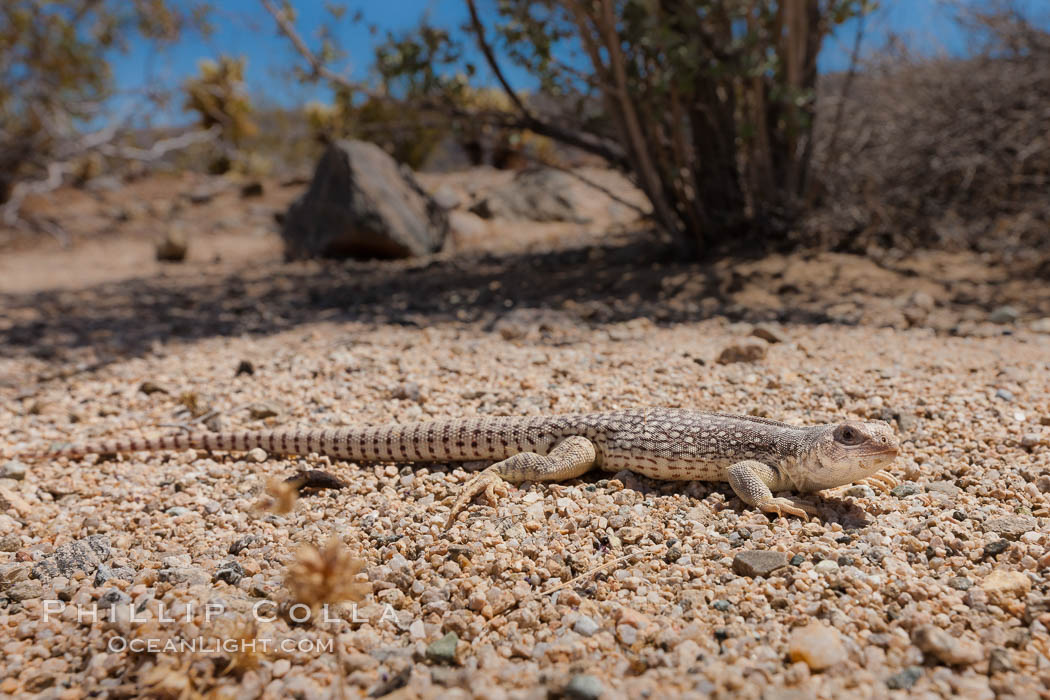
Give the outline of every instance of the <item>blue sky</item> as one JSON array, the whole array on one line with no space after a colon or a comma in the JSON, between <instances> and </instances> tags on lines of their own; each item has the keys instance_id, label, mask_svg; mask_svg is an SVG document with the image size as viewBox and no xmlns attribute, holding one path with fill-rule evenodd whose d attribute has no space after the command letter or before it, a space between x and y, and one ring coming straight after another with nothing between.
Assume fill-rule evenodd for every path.
<instances>
[{"instance_id":1,"label":"blue sky","mask_svg":"<svg viewBox=\"0 0 1050 700\"><path fill-rule=\"evenodd\" d=\"M264 95L280 105L295 105L314 98L326 99L327 93L321 88L299 86L284 76L298 58L288 41L278 34L271 18L257 0L219 0L215 17L216 32L209 37L187 36L176 45L157 52L145 44L133 44L130 53L115 55L113 63L118 89L134 91L145 85L175 86L196 73L198 60L225 54L247 57L246 81L253 96ZM464 0L348 0L349 14L362 9L366 22L379 26L379 32L373 37L364 24L354 25L346 19L334 29L349 57L341 68L354 79L366 78L373 48L385 35L385 31L410 29L426 14L433 24L450 28L461 26L467 17ZM952 8L943 0L881 0L879 10L866 21L865 45L870 52L883 44L891 33L902 36L913 49L923 53L963 53L966 38L952 20ZM820 59L821 71L840 70L847 66L857 23L849 22L826 41ZM315 37L320 25L331 20L321 0L292 0L298 12L298 29L309 40ZM153 123L187 120L175 105L171 114L163 115ZM509 70L509 77L516 86L528 87L528 76ZM496 0L477 0L483 16L493 8ZM1038 12L1045 0L1026 0L1023 4Z\"/></svg>"}]
</instances>

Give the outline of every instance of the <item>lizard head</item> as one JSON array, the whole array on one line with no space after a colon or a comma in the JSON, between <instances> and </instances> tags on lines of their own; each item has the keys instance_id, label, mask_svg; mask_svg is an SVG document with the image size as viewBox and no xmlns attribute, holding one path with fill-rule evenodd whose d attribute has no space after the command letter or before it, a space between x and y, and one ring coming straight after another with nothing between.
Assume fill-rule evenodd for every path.
<instances>
[{"instance_id":1,"label":"lizard head","mask_svg":"<svg viewBox=\"0 0 1050 700\"><path fill-rule=\"evenodd\" d=\"M807 490L819 490L845 485L863 479L892 464L899 452L899 441L890 426L883 422L846 421L841 423L822 426L814 431L815 440L811 443L805 485Z\"/></svg>"}]
</instances>

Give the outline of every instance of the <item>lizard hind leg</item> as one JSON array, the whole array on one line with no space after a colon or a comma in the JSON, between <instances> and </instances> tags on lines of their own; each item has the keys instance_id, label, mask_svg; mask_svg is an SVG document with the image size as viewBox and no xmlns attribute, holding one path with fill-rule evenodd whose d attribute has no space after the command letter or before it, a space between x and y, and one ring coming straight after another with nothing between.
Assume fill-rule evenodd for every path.
<instances>
[{"instance_id":1,"label":"lizard hind leg","mask_svg":"<svg viewBox=\"0 0 1050 700\"><path fill-rule=\"evenodd\" d=\"M526 481L554 481L575 478L589 471L596 461L596 448L590 440L581 436L571 436L559 443L545 456L530 452L518 453L487 468L472 479L459 494L450 512L446 525L446 530L454 524L458 516L477 495L484 492L490 503L496 504L498 494L503 496L507 495L506 482L519 483Z\"/></svg>"}]
</instances>

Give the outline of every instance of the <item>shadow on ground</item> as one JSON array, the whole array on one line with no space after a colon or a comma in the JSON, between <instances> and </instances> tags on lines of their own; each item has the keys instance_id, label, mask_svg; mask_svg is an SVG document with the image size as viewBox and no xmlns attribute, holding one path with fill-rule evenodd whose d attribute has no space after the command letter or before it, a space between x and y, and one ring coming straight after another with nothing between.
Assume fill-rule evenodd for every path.
<instances>
[{"instance_id":1,"label":"shadow on ground","mask_svg":"<svg viewBox=\"0 0 1050 700\"><path fill-rule=\"evenodd\" d=\"M171 275L102 284L83 289L0 296L0 356L83 361L88 354L96 364L145 353L157 342L272 333L318 321L417 326L451 322L478 324L490 330L510 317L534 314L530 322L544 329L544 313L583 329L644 317L664 325L722 316L733 320L886 325L905 328L916 323L907 313L908 294L926 293L943 312L935 330L951 332L966 307L984 312L1004 301L1011 276L1004 269L975 282L972 274L956 269L956 280L933 281L912 268L895 268L860 257L827 253L699 263L676 260L671 250L638 237L620 244L552 252L470 256L410 262L316 262L264 265L231 273L211 268L173 268ZM1040 313L1050 297L1044 282L1036 295L1029 284L1023 297L1005 300L1021 305L1021 313Z\"/></svg>"}]
</instances>

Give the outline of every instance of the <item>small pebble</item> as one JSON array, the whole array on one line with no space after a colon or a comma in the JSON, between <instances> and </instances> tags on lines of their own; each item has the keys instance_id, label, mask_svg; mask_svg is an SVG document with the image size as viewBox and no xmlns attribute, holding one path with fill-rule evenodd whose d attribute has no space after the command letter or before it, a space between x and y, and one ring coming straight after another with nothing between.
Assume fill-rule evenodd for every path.
<instances>
[{"instance_id":1,"label":"small pebble","mask_svg":"<svg viewBox=\"0 0 1050 700\"><path fill-rule=\"evenodd\" d=\"M894 487L891 491L892 495L898 498L903 498L920 493L921 491L919 485L913 482L905 482Z\"/></svg>"},{"instance_id":2,"label":"small pebble","mask_svg":"<svg viewBox=\"0 0 1050 700\"><path fill-rule=\"evenodd\" d=\"M971 639L956 637L933 625L922 625L913 630L911 636L913 643L923 652L934 657L943 663L954 666L967 666L975 664L983 658L983 650L979 643Z\"/></svg>"},{"instance_id":3,"label":"small pebble","mask_svg":"<svg viewBox=\"0 0 1050 700\"><path fill-rule=\"evenodd\" d=\"M237 585L245 575L245 570L237 561L228 561L221 565L216 571L213 577L213 581L221 581L233 586Z\"/></svg>"},{"instance_id":4,"label":"small pebble","mask_svg":"<svg viewBox=\"0 0 1050 700\"><path fill-rule=\"evenodd\" d=\"M585 637L590 637L597 633L600 629L600 625L590 617L584 615L579 617L573 625L573 630L578 634Z\"/></svg>"},{"instance_id":5,"label":"small pebble","mask_svg":"<svg viewBox=\"0 0 1050 700\"><path fill-rule=\"evenodd\" d=\"M1027 594L1031 588L1031 581L1027 575L1018 571L994 570L980 582L980 588L989 594L990 599L1020 598Z\"/></svg>"},{"instance_id":6,"label":"small pebble","mask_svg":"<svg viewBox=\"0 0 1050 700\"><path fill-rule=\"evenodd\" d=\"M598 678L592 675L586 674L576 674L570 680L563 690L564 696L570 700L598 700L605 692L605 688Z\"/></svg>"},{"instance_id":7,"label":"small pebble","mask_svg":"<svg viewBox=\"0 0 1050 700\"><path fill-rule=\"evenodd\" d=\"M427 659L435 663L444 664L451 664L455 662L456 656L456 650L459 640L458 635L454 632L450 632L439 639L431 643L425 650L425 655Z\"/></svg>"},{"instance_id":8,"label":"small pebble","mask_svg":"<svg viewBox=\"0 0 1050 700\"><path fill-rule=\"evenodd\" d=\"M12 479L18 481L23 480L29 468L26 463L16 460L9 460L0 467L0 479Z\"/></svg>"},{"instance_id":9,"label":"small pebble","mask_svg":"<svg viewBox=\"0 0 1050 700\"><path fill-rule=\"evenodd\" d=\"M835 629L820 622L812 622L804 627L796 628L792 633L788 643L788 653L791 661L804 661L812 671L820 671L846 662L848 658L840 633Z\"/></svg>"},{"instance_id":10,"label":"small pebble","mask_svg":"<svg viewBox=\"0 0 1050 700\"><path fill-rule=\"evenodd\" d=\"M1034 517L1017 515L1010 515L988 519L984 524L983 528L986 532L990 532L996 534L1005 539L1015 540L1025 533L1035 530L1038 526L1038 522Z\"/></svg>"},{"instance_id":11,"label":"small pebble","mask_svg":"<svg viewBox=\"0 0 1050 700\"><path fill-rule=\"evenodd\" d=\"M627 646L632 646L637 642L638 632L634 626L626 624L620 624L616 626L616 635L623 644Z\"/></svg>"},{"instance_id":12,"label":"small pebble","mask_svg":"<svg viewBox=\"0 0 1050 700\"><path fill-rule=\"evenodd\" d=\"M645 533L641 528L631 527L625 527L620 530L618 534L623 542L629 544L634 544L640 541L644 537Z\"/></svg>"},{"instance_id":13,"label":"small pebble","mask_svg":"<svg viewBox=\"0 0 1050 700\"><path fill-rule=\"evenodd\" d=\"M926 490L929 492L933 492L942 493L952 498L957 497L961 492L960 488L955 482L945 480L931 482L926 485Z\"/></svg>"},{"instance_id":14,"label":"small pebble","mask_svg":"<svg viewBox=\"0 0 1050 700\"><path fill-rule=\"evenodd\" d=\"M1038 433L1031 432L1023 434L1020 444L1025 449L1032 449L1044 443L1044 437Z\"/></svg>"},{"instance_id":15,"label":"small pebble","mask_svg":"<svg viewBox=\"0 0 1050 700\"><path fill-rule=\"evenodd\" d=\"M131 598L121 590L116 588L111 588L99 598L98 603L99 609L107 610L114 607L125 606L131 603Z\"/></svg>"},{"instance_id":16,"label":"small pebble","mask_svg":"<svg viewBox=\"0 0 1050 700\"><path fill-rule=\"evenodd\" d=\"M127 567L116 567L112 568L105 565L100 565L96 571L93 582L96 587L100 587L110 580L115 579L130 581L134 580L135 576L134 570Z\"/></svg>"},{"instance_id":17,"label":"small pebble","mask_svg":"<svg viewBox=\"0 0 1050 700\"><path fill-rule=\"evenodd\" d=\"M244 550L259 541L259 537L256 535L245 535L231 544L228 550L229 554L236 555L240 554Z\"/></svg>"},{"instance_id":18,"label":"small pebble","mask_svg":"<svg viewBox=\"0 0 1050 700\"><path fill-rule=\"evenodd\" d=\"M753 329L751 335L766 341L772 344L783 342L786 340L780 330L773 326L768 324L759 324Z\"/></svg>"},{"instance_id":19,"label":"small pebble","mask_svg":"<svg viewBox=\"0 0 1050 700\"><path fill-rule=\"evenodd\" d=\"M820 573L828 573L840 569L839 565L836 561L829 559L824 559L814 565L814 570Z\"/></svg>"},{"instance_id":20,"label":"small pebble","mask_svg":"<svg viewBox=\"0 0 1050 700\"><path fill-rule=\"evenodd\" d=\"M183 227L180 222L174 222L168 226L163 237L155 242L155 257L157 261L176 263L185 261L188 251L188 238Z\"/></svg>"},{"instance_id":21,"label":"small pebble","mask_svg":"<svg viewBox=\"0 0 1050 700\"><path fill-rule=\"evenodd\" d=\"M1002 325L1015 323L1020 317L1018 310L1011 306L1003 306L996 309L989 315L988 319L990 323L998 324Z\"/></svg>"},{"instance_id":22,"label":"small pebble","mask_svg":"<svg viewBox=\"0 0 1050 700\"><path fill-rule=\"evenodd\" d=\"M257 447L250 450L247 454L247 458L252 461L259 463L265 462L269 458L267 452L261 448Z\"/></svg>"},{"instance_id":23,"label":"small pebble","mask_svg":"<svg viewBox=\"0 0 1050 700\"><path fill-rule=\"evenodd\" d=\"M904 690L912 688L922 676L923 671L921 667L911 666L890 677L886 681L886 686L892 690Z\"/></svg>"},{"instance_id":24,"label":"small pebble","mask_svg":"<svg viewBox=\"0 0 1050 700\"><path fill-rule=\"evenodd\" d=\"M264 191L264 186L259 180L254 180L241 185L240 192L241 197L247 198L258 197L262 195Z\"/></svg>"},{"instance_id":25,"label":"small pebble","mask_svg":"<svg viewBox=\"0 0 1050 700\"><path fill-rule=\"evenodd\" d=\"M992 649L989 654L989 659L988 674L1012 672L1016 669L1010 658L1010 652L1004 648L998 647Z\"/></svg>"},{"instance_id":26,"label":"small pebble","mask_svg":"<svg viewBox=\"0 0 1050 700\"><path fill-rule=\"evenodd\" d=\"M32 580L30 581L20 581L13 584L6 588L5 595L13 601L23 601L42 597L44 592L43 585L38 581Z\"/></svg>"},{"instance_id":27,"label":"small pebble","mask_svg":"<svg viewBox=\"0 0 1050 700\"><path fill-rule=\"evenodd\" d=\"M759 339L745 339L745 340L726 346L717 358L718 364L745 363L756 362L764 358L768 352L769 343Z\"/></svg>"},{"instance_id":28,"label":"small pebble","mask_svg":"<svg viewBox=\"0 0 1050 700\"><path fill-rule=\"evenodd\" d=\"M166 394L170 393L165 388L151 381L145 381L139 385L139 391L147 395L151 395L157 393Z\"/></svg>"},{"instance_id":29,"label":"small pebble","mask_svg":"<svg viewBox=\"0 0 1050 700\"><path fill-rule=\"evenodd\" d=\"M416 382L409 382L398 385L391 393L391 397L395 399L404 400L408 400L419 403L422 396L420 385Z\"/></svg>"},{"instance_id":30,"label":"small pebble","mask_svg":"<svg viewBox=\"0 0 1050 700\"><path fill-rule=\"evenodd\" d=\"M983 549L983 553L985 557L993 557L1003 552L1009 548L1010 544L1007 540L1002 539L987 543Z\"/></svg>"},{"instance_id":31,"label":"small pebble","mask_svg":"<svg viewBox=\"0 0 1050 700\"><path fill-rule=\"evenodd\" d=\"M259 402L248 407L249 413L249 417L253 420L262 420L279 416L283 413L283 408L276 403L268 402Z\"/></svg>"},{"instance_id":32,"label":"small pebble","mask_svg":"<svg viewBox=\"0 0 1050 700\"><path fill-rule=\"evenodd\" d=\"M779 551L759 550L749 550L738 553L734 558L731 569L740 576L757 577L765 577L778 569L788 565L789 561L788 554Z\"/></svg>"}]
</instances>

